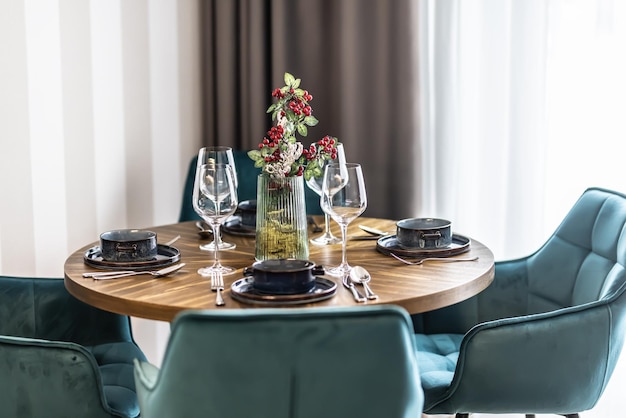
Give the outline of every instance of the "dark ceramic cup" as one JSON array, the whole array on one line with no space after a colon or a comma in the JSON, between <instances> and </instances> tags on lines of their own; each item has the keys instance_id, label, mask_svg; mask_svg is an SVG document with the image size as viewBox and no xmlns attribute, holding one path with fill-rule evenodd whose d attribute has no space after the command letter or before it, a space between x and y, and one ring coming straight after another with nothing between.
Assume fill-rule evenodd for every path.
<instances>
[{"instance_id":1,"label":"dark ceramic cup","mask_svg":"<svg viewBox=\"0 0 626 418\"><path fill-rule=\"evenodd\" d=\"M252 287L256 290L264 293L281 295L305 293L312 290L315 286L316 276L324 274L324 268L308 260L286 259L273 259L254 262L252 266L244 269L244 276L252 277Z\"/></svg>"},{"instance_id":2,"label":"dark ceramic cup","mask_svg":"<svg viewBox=\"0 0 626 418\"><path fill-rule=\"evenodd\" d=\"M107 261L116 262L126 262L147 261L155 259L158 251L157 242L157 234L151 231L132 229L125 229L121 230L115 230L102 233L100 237L100 246L103 259Z\"/></svg>"},{"instance_id":3,"label":"dark ceramic cup","mask_svg":"<svg viewBox=\"0 0 626 418\"><path fill-rule=\"evenodd\" d=\"M245 227L254 228L256 227L256 218L257 200L244 200L238 205L237 214L241 216L241 225Z\"/></svg>"},{"instance_id":4,"label":"dark ceramic cup","mask_svg":"<svg viewBox=\"0 0 626 418\"><path fill-rule=\"evenodd\" d=\"M410 218L398 221L397 224L396 238L399 246L405 249L438 249L445 248L451 245L452 241L452 234L450 221L444 219L428 218Z\"/></svg>"}]
</instances>

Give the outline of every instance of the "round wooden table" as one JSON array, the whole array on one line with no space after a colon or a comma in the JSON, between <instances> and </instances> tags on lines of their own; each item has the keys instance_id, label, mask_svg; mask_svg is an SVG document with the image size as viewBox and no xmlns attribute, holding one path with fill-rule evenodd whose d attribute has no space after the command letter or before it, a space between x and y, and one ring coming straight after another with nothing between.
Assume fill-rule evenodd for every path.
<instances>
[{"instance_id":1,"label":"round wooden table","mask_svg":"<svg viewBox=\"0 0 626 418\"><path fill-rule=\"evenodd\" d=\"M235 309L265 306L240 302L230 297L230 287L233 282L243 277L243 269L254 262L255 238L224 233L223 240L237 244L235 250L219 251L222 264L238 268L237 273L225 276L225 306L215 307L216 292L210 291L210 280L197 274L197 269L212 264L213 253L200 250L198 246L211 241L200 238L194 221L150 228L157 233L158 241L162 243L180 235L180 239L172 245L180 251L181 259L186 265L176 273L162 278L156 278L146 275L100 281L82 277L83 272L99 271L83 262L85 252L99 243L94 242L76 251L67 258L64 268L66 287L71 294L84 302L104 310L132 316L171 322L178 312L189 309ZM479 256L477 261L445 263L435 261L413 266L404 264L392 257L376 250L376 240L348 239L347 256L350 266L361 265L369 271L372 278L370 286L380 298L360 304L395 304L403 307L412 314L428 311L457 303L479 293L491 283L494 273L494 258L492 252L480 242L472 239L468 252L453 256L460 258ZM338 265L341 260L341 245L319 246L311 244L309 259L317 264L328 266ZM334 306L352 306L357 305L350 291L342 286L340 279L324 275L338 284L335 296L322 301L300 305L285 305L289 307ZM395 231L395 221L370 218L357 218L348 229L348 237L368 235L357 226L365 225L386 231ZM332 232L337 235L341 234L333 221ZM309 238L318 236L309 230ZM323 224L323 217L315 218Z\"/></svg>"}]
</instances>

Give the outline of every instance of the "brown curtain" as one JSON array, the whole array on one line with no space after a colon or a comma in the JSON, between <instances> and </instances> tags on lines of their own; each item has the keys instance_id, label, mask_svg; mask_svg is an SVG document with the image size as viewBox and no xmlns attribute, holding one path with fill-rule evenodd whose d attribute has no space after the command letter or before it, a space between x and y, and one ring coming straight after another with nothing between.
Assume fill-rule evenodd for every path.
<instances>
[{"instance_id":1,"label":"brown curtain","mask_svg":"<svg viewBox=\"0 0 626 418\"><path fill-rule=\"evenodd\" d=\"M273 88L281 86L285 70L302 79L302 86L313 94L312 108L320 122L302 141L305 146L327 134L338 137L344 144L348 161L362 163L368 192L368 208L364 216L398 218L411 216L416 185L418 124L415 119L417 70L414 66L415 31L411 21L410 0L207 0L202 3L203 9L204 143L226 145L239 149L254 149L272 123L265 111L272 101L270 94Z\"/></svg>"}]
</instances>

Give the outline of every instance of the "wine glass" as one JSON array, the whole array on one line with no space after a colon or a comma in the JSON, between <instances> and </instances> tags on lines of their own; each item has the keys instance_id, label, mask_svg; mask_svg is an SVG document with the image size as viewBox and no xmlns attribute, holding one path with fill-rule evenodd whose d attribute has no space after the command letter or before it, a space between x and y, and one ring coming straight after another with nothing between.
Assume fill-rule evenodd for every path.
<instances>
[{"instance_id":1,"label":"wine glass","mask_svg":"<svg viewBox=\"0 0 626 418\"><path fill-rule=\"evenodd\" d=\"M196 177L194 185L194 208L196 211L213 230L214 237L218 237L220 232L220 227L227 218L233 215L237 208L238 202L232 166L228 164L218 164L210 163L201 165ZM212 266L198 269L198 274L205 276L209 276L213 273L221 272L223 274L229 274L234 273L237 269L221 265L219 258L219 244L214 248L214 262Z\"/></svg>"},{"instance_id":2,"label":"wine glass","mask_svg":"<svg viewBox=\"0 0 626 418\"><path fill-rule=\"evenodd\" d=\"M316 245L324 245L337 244L341 242L341 239L333 235L330 230L330 215L326 212L324 213L325 223L324 233L320 236L310 240L310 242ZM337 157L335 160L326 160L322 168L323 169L329 164L335 162L345 166L346 160L343 144L339 143L336 145ZM322 195L322 188L323 176L318 177L311 177L306 183L308 187L321 197Z\"/></svg>"},{"instance_id":3,"label":"wine glass","mask_svg":"<svg viewBox=\"0 0 626 418\"><path fill-rule=\"evenodd\" d=\"M235 188L238 188L238 180L233 152L231 147L221 146L215 146L213 147L204 147L199 150L197 159L196 172L204 164L214 163L221 164L228 164L232 166L234 177ZM200 249L208 251L214 251L217 244L220 250L227 250L236 248L235 244L222 241L221 235L216 237L214 234L212 243L200 245Z\"/></svg>"},{"instance_id":4,"label":"wine glass","mask_svg":"<svg viewBox=\"0 0 626 418\"><path fill-rule=\"evenodd\" d=\"M333 220L339 224L341 230L342 248L342 260L340 265L326 270L328 274L342 277L348 274L351 268L347 262L346 249L347 230L348 224L363 213L367 206L367 199L363 174L360 164L350 163L343 164L331 163L326 166L322 186L321 206L323 211L331 216Z\"/></svg>"}]
</instances>

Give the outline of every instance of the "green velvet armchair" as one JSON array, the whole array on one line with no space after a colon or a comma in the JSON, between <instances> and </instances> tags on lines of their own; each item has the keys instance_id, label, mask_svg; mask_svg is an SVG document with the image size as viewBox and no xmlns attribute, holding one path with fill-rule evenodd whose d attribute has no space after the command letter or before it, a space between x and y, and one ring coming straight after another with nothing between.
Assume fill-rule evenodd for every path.
<instances>
[{"instance_id":1,"label":"green velvet armchair","mask_svg":"<svg viewBox=\"0 0 626 418\"><path fill-rule=\"evenodd\" d=\"M0 416L25 418L110 417L138 417L140 413L135 390L133 375L133 359L146 360L144 355L132 338L129 318L96 309L77 300L67 292L62 279L28 278L0 276Z\"/></svg>"},{"instance_id":2,"label":"green velvet armchair","mask_svg":"<svg viewBox=\"0 0 626 418\"><path fill-rule=\"evenodd\" d=\"M247 156L247 151L241 150L234 150L233 153L238 179L238 200L241 202L245 200L256 200L257 178L261 171L260 168L256 168L253 161ZM181 211L179 217L179 222L201 219L193 209L192 200L197 158L197 156L191 159L184 187L184 191L182 199ZM305 202L308 215L318 215L323 214L319 203L320 197L305 185Z\"/></svg>"},{"instance_id":3,"label":"green velvet armchair","mask_svg":"<svg viewBox=\"0 0 626 418\"><path fill-rule=\"evenodd\" d=\"M399 307L379 305L353 308L332 308L254 309L219 311L189 311L181 313L174 322L161 370L148 363L136 361L135 376L142 417L263 418L344 418L348 417L371 418L420 418L423 398L415 356L411 324L408 314Z\"/></svg>"},{"instance_id":4,"label":"green velvet armchair","mask_svg":"<svg viewBox=\"0 0 626 418\"><path fill-rule=\"evenodd\" d=\"M428 414L453 414L463 417L472 412L497 413L546 413L577 417L579 412L591 409L601 396L611 376L624 342L626 301L626 196L609 190L592 188L585 191L554 233L541 248L528 257L496 263L494 282L478 296L448 308L413 316L418 359L425 396L424 412Z\"/></svg>"}]
</instances>

